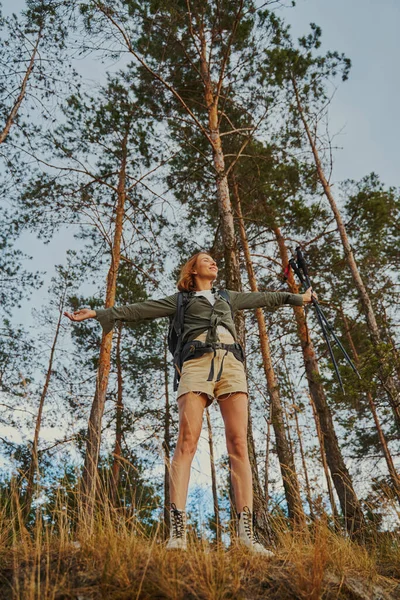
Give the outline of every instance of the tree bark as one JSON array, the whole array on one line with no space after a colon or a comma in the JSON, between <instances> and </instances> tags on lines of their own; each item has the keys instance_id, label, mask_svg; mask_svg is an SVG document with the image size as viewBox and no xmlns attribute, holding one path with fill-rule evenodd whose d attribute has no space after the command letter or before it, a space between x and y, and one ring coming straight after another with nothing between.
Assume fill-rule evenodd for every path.
<instances>
[{"instance_id":1,"label":"tree bark","mask_svg":"<svg viewBox=\"0 0 400 600\"><path fill-rule=\"evenodd\" d=\"M269 460L270 450L271 428L271 421L269 417L266 421L267 424L266 443L265 470L264 488L265 502L268 511L269 495Z\"/></svg>"},{"instance_id":2,"label":"tree bark","mask_svg":"<svg viewBox=\"0 0 400 600\"><path fill-rule=\"evenodd\" d=\"M393 378L388 371L390 367L385 358L382 348L382 341L374 310L368 293L359 271L343 220L332 193L330 185L325 175L316 144L308 124L301 101L295 78L291 77L298 110L312 151L316 167L317 175L330 205L335 218L342 243L346 260L349 266L353 280L358 291L361 303L369 331L372 344L379 363L378 375L388 397L394 416L397 427L400 431L400 391Z\"/></svg>"},{"instance_id":3,"label":"tree bark","mask_svg":"<svg viewBox=\"0 0 400 600\"><path fill-rule=\"evenodd\" d=\"M278 384L272 364L272 360L264 315L262 309L257 309L256 311L264 370L267 382L268 391L271 403L271 419L275 435L277 451L288 509L289 517L298 524L305 525L305 516L302 504L297 474L293 455L285 432L284 413L280 397ZM240 234L251 291L258 291L255 275L251 259L243 218L237 182L233 177L233 191L235 199Z\"/></svg>"},{"instance_id":4,"label":"tree bark","mask_svg":"<svg viewBox=\"0 0 400 600\"><path fill-rule=\"evenodd\" d=\"M116 354L117 386L116 422L115 445L114 444L112 471L111 488L111 499L114 506L117 506L119 501L119 493L118 491L120 480L121 459L122 453L122 426L123 404L123 384L121 358L121 347L122 327L120 324L117 331Z\"/></svg>"},{"instance_id":5,"label":"tree bark","mask_svg":"<svg viewBox=\"0 0 400 600\"><path fill-rule=\"evenodd\" d=\"M312 409L317 432L317 436L319 443L321 459L326 480L328 489L328 493L331 506L332 513L335 530L340 531L339 517L334 497L332 484L328 466L324 444L324 436L321 427L321 425L316 407L311 394L309 395L310 401Z\"/></svg>"},{"instance_id":6,"label":"tree bark","mask_svg":"<svg viewBox=\"0 0 400 600\"><path fill-rule=\"evenodd\" d=\"M310 394L315 405L322 432L324 447L328 464L346 523L347 530L355 535L360 537L365 528L365 522L360 503L355 492L351 477L344 462L335 431L332 415L321 382L319 367L312 342L308 330L305 313L303 307L293 307L295 315L303 356ZM279 228L275 226L274 231L278 245L283 269L288 266L288 255L285 241ZM292 272L290 270L288 278L288 285L291 293L299 293L298 287L295 282Z\"/></svg>"},{"instance_id":7,"label":"tree bark","mask_svg":"<svg viewBox=\"0 0 400 600\"><path fill-rule=\"evenodd\" d=\"M210 137L212 145L213 161L216 177L218 206L221 222L222 236L224 245L226 276L226 283L228 288L234 290L241 290L240 269L236 241L233 215L229 192L228 179L225 170L225 161L219 129L218 108L218 97L214 95L209 65L207 61L207 50L204 32L201 32L201 53L200 57L201 71L204 87L204 97L208 114L208 125Z\"/></svg>"},{"instance_id":8,"label":"tree bark","mask_svg":"<svg viewBox=\"0 0 400 600\"><path fill-rule=\"evenodd\" d=\"M253 508L258 530L268 544L271 545L275 543L276 537L271 525L267 507L267 505L258 470L257 457L254 440L251 410L250 402L248 408L248 431L247 442L250 464L251 465L253 489Z\"/></svg>"},{"instance_id":9,"label":"tree bark","mask_svg":"<svg viewBox=\"0 0 400 600\"><path fill-rule=\"evenodd\" d=\"M215 463L214 457L213 438L211 422L210 416L208 407L206 409L206 418L207 422L208 436L210 456L210 461L212 484L214 515L215 535L216 543L219 544L221 543L221 532L220 517L218 499L217 483Z\"/></svg>"},{"instance_id":10,"label":"tree bark","mask_svg":"<svg viewBox=\"0 0 400 600\"><path fill-rule=\"evenodd\" d=\"M101 427L104 410L111 363L111 354L113 331L102 337L96 383L96 390L91 409L88 426L82 485L83 501L86 515L89 519L89 525L93 515L98 477L97 473L101 439ZM122 152L121 167L119 172L117 192L117 204L115 218L115 227L111 255L111 261L107 278L105 309L113 306L115 302L117 277L120 263L121 245L126 196L126 174L128 129L123 139L121 147Z\"/></svg>"}]
</instances>

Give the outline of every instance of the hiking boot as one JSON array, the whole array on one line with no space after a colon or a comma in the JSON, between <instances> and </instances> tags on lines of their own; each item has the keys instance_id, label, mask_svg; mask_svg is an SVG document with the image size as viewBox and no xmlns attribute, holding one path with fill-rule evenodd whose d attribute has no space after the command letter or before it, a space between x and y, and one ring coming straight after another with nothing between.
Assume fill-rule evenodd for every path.
<instances>
[{"instance_id":1,"label":"hiking boot","mask_svg":"<svg viewBox=\"0 0 400 600\"><path fill-rule=\"evenodd\" d=\"M186 512L182 510L177 509L175 504L172 502L170 510L170 538L167 543L166 548L168 550L181 550L185 551L187 548L186 521Z\"/></svg>"},{"instance_id":2,"label":"hiking boot","mask_svg":"<svg viewBox=\"0 0 400 600\"><path fill-rule=\"evenodd\" d=\"M254 530L254 516L250 510L249 507L245 506L242 512L238 514L238 538L239 542L248 548L251 552L271 558L275 555L273 552L265 548L260 542Z\"/></svg>"}]
</instances>

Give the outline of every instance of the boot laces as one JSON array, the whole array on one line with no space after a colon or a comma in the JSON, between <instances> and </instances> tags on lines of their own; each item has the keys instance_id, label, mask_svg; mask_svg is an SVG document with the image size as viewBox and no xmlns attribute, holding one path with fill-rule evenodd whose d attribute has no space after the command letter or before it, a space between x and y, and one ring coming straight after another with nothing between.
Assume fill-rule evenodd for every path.
<instances>
[{"instance_id":1,"label":"boot laces","mask_svg":"<svg viewBox=\"0 0 400 600\"><path fill-rule=\"evenodd\" d=\"M243 522L244 528L250 540L254 543L261 543L258 535L256 529L256 514L254 511L253 514L247 506L243 508Z\"/></svg>"},{"instance_id":2,"label":"boot laces","mask_svg":"<svg viewBox=\"0 0 400 600\"><path fill-rule=\"evenodd\" d=\"M247 506L243 508L243 524L245 531L248 536L250 540L253 540L254 535L252 525L253 525L252 516L250 509Z\"/></svg>"},{"instance_id":3,"label":"boot laces","mask_svg":"<svg viewBox=\"0 0 400 600\"><path fill-rule=\"evenodd\" d=\"M252 517L253 523L253 539L254 543L258 543L260 544L261 542L257 532L256 521L256 513L253 513Z\"/></svg>"},{"instance_id":4,"label":"boot laces","mask_svg":"<svg viewBox=\"0 0 400 600\"><path fill-rule=\"evenodd\" d=\"M177 506L173 503L171 505L171 524L173 532L173 537L178 538L183 538L185 526L184 519L184 511L181 511L175 507Z\"/></svg>"}]
</instances>

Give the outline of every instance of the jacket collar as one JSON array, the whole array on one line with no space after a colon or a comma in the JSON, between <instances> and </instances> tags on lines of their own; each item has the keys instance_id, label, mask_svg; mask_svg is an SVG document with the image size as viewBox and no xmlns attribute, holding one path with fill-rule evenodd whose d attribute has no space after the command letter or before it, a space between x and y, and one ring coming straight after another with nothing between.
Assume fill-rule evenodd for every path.
<instances>
[{"instance_id":1,"label":"jacket collar","mask_svg":"<svg viewBox=\"0 0 400 600\"><path fill-rule=\"evenodd\" d=\"M216 287L212 287L210 291L214 294L218 293L218 291ZM189 294L190 296L194 296L195 295L197 290L192 290L194 291L190 291Z\"/></svg>"}]
</instances>

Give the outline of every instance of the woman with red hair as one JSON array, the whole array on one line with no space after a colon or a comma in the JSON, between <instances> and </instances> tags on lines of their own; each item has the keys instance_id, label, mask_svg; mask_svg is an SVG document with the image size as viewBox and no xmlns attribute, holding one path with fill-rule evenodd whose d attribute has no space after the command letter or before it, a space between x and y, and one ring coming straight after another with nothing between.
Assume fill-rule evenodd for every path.
<instances>
[{"instance_id":1,"label":"woman with red hair","mask_svg":"<svg viewBox=\"0 0 400 600\"><path fill-rule=\"evenodd\" d=\"M212 287L218 273L216 262L207 252L198 252L183 265L177 285L179 292L187 292L182 339L182 359L177 399L179 410L179 429L177 443L170 469L171 519L170 538L167 544L168 549L187 550L185 510L191 466L201 432L204 409L216 398L219 404L225 427L227 449L229 454L235 500L238 517L238 540L253 552L269 556L273 554L260 544L254 534L252 512L253 505L252 488L252 477L247 446L248 404L248 392L242 353L237 337L233 317L237 310L265 307L270 309L287 304L299 306L312 301L312 289L301 295L284 292L239 292L227 290L223 294ZM65 313L73 322L92 318L98 319L105 333L112 330L116 321L132 322L170 316L176 313L178 301L178 292L162 300L150 300L126 306L99 310L82 309L72 314Z\"/></svg>"}]
</instances>

